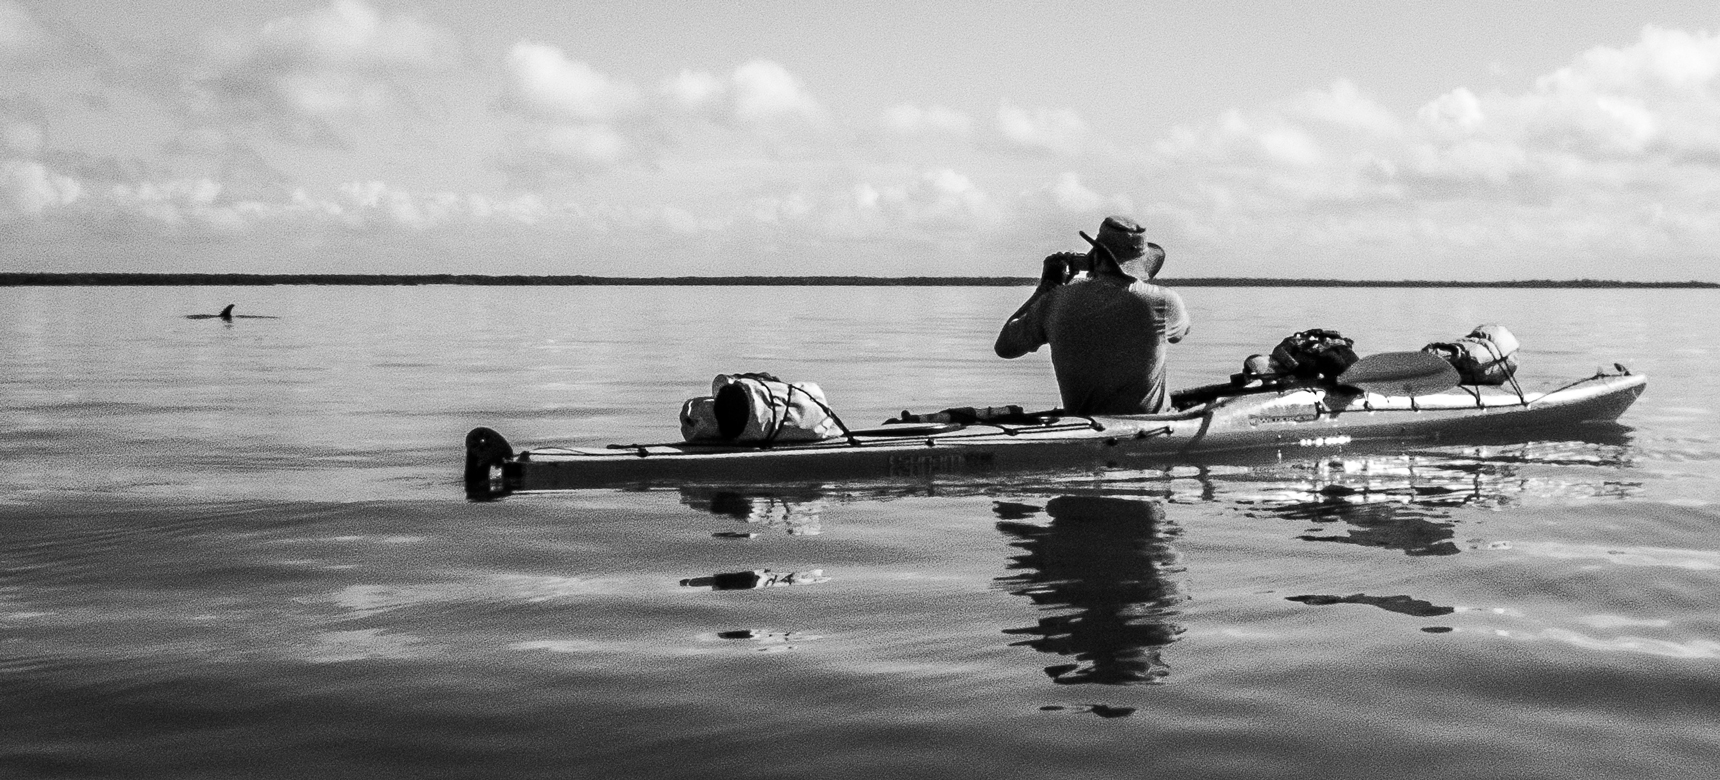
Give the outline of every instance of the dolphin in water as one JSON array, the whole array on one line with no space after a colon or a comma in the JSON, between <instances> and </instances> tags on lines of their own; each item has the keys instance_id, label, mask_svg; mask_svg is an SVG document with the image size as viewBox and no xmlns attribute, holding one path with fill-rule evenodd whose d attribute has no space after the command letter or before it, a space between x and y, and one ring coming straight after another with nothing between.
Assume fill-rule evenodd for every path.
<instances>
[{"instance_id":1,"label":"dolphin in water","mask_svg":"<svg viewBox=\"0 0 1720 780\"><path fill-rule=\"evenodd\" d=\"M275 319L279 317L263 315L237 315L231 314L236 304L229 304L218 314L201 314L185 315L187 319L220 319L227 322L232 322L235 318L256 319Z\"/></svg>"}]
</instances>

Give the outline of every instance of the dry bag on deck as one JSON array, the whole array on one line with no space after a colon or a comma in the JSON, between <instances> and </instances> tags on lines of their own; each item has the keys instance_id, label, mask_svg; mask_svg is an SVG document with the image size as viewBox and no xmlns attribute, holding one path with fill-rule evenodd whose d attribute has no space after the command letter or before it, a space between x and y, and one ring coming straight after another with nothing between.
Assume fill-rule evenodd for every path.
<instances>
[{"instance_id":1,"label":"dry bag on deck","mask_svg":"<svg viewBox=\"0 0 1720 780\"><path fill-rule=\"evenodd\" d=\"M817 441L834 437L841 431L817 384L805 382L784 382L768 373L720 374L712 381L712 395L687 399L680 414L683 437L689 441L727 441L757 443Z\"/></svg>"},{"instance_id":2,"label":"dry bag on deck","mask_svg":"<svg viewBox=\"0 0 1720 780\"><path fill-rule=\"evenodd\" d=\"M1295 333L1283 340L1271 353L1269 364L1274 374L1305 379L1334 379L1359 359L1353 349L1353 340L1342 336L1338 331L1323 329L1310 329Z\"/></svg>"},{"instance_id":3,"label":"dry bag on deck","mask_svg":"<svg viewBox=\"0 0 1720 780\"><path fill-rule=\"evenodd\" d=\"M1467 336L1454 342L1443 342L1428 344L1422 350L1439 356L1452 364L1459 374L1463 383L1475 385L1501 385L1511 379L1517 367L1516 352L1519 346L1518 341L1507 329L1499 325L1484 325L1476 328Z\"/></svg>"}]
</instances>

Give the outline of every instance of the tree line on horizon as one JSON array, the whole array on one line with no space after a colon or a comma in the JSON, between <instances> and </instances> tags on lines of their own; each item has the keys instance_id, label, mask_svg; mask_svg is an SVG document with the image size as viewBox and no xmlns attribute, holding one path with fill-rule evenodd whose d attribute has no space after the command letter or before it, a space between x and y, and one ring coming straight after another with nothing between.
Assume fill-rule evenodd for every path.
<instances>
[{"instance_id":1,"label":"tree line on horizon","mask_svg":"<svg viewBox=\"0 0 1720 780\"><path fill-rule=\"evenodd\" d=\"M0 286L150 286L379 285L603 286L1025 286L1037 283L1037 278L977 276L953 277L921 276L899 277L852 276L731 276L611 277L580 275L381 274L314 274L68 272L0 272ZM1585 279L1467 281L1445 280L1367 280L1216 277L1194 277L1161 280L1168 284L1189 287L1375 287L1546 288L1720 288L1720 283L1695 281L1665 282Z\"/></svg>"}]
</instances>

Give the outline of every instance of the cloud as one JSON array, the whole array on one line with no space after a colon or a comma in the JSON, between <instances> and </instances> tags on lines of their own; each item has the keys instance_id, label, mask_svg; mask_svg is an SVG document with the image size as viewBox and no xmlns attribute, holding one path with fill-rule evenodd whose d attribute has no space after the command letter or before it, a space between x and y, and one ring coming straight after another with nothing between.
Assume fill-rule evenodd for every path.
<instances>
[{"instance_id":1,"label":"cloud","mask_svg":"<svg viewBox=\"0 0 1720 780\"><path fill-rule=\"evenodd\" d=\"M616 129L603 125L556 125L537 130L528 136L525 143L530 151L567 163L577 168L598 170L614 167L630 158L634 152L634 145Z\"/></svg>"},{"instance_id":2,"label":"cloud","mask_svg":"<svg viewBox=\"0 0 1720 780\"><path fill-rule=\"evenodd\" d=\"M1520 113L1526 141L1587 156L1636 156L1661 153L1714 157L1720 148L1720 36L1649 27L1645 27L1637 44L1622 48L1597 47L1584 53L1573 63L1539 79L1530 93L1510 102L1508 107Z\"/></svg>"},{"instance_id":3,"label":"cloud","mask_svg":"<svg viewBox=\"0 0 1720 780\"><path fill-rule=\"evenodd\" d=\"M1307 120L1322 123L1332 127L1378 137L1389 137L1402 134L1402 123L1390 111L1365 96L1355 84L1347 79L1340 79L1325 90L1311 90L1289 104L1290 110Z\"/></svg>"},{"instance_id":4,"label":"cloud","mask_svg":"<svg viewBox=\"0 0 1720 780\"><path fill-rule=\"evenodd\" d=\"M513 172L527 182L558 172L589 173L610 169L635 158L643 147L641 129L650 122L642 93L634 85L603 75L585 63L572 59L555 46L522 42L512 47L507 60L508 81L503 106L529 121L518 136L509 163Z\"/></svg>"},{"instance_id":5,"label":"cloud","mask_svg":"<svg viewBox=\"0 0 1720 780\"><path fill-rule=\"evenodd\" d=\"M1099 212L1128 214L1134 210L1132 200L1125 195L1103 196L1082 183L1076 172L1066 171L1058 176L1055 182L1046 188L1056 206L1063 211L1073 214L1091 215Z\"/></svg>"},{"instance_id":6,"label":"cloud","mask_svg":"<svg viewBox=\"0 0 1720 780\"><path fill-rule=\"evenodd\" d=\"M297 209L332 219L350 228L395 228L419 231L447 227L462 229L477 225L507 223L526 226L542 224L554 217L554 209L538 196L527 194L505 199L449 192L415 193L395 188L377 180L344 184L337 198L321 200L313 198L301 192L295 197Z\"/></svg>"},{"instance_id":7,"label":"cloud","mask_svg":"<svg viewBox=\"0 0 1720 780\"><path fill-rule=\"evenodd\" d=\"M407 77L447 69L457 58L457 47L449 34L407 15L385 16L360 0L336 0L331 5L305 15L278 18L249 33L214 39L192 83L198 121L221 123L260 123L285 137L302 142L338 145L335 121L373 115L413 103Z\"/></svg>"},{"instance_id":8,"label":"cloud","mask_svg":"<svg viewBox=\"0 0 1720 780\"><path fill-rule=\"evenodd\" d=\"M5 121L0 117L0 152L5 152L24 157L33 157L43 149L44 138L41 127L35 123L24 121Z\"/></svg>"},{"instance_id":9,"label":"cloud","mask_svg":"<svg viewBox=\"0 0 1720 780\"><path fill-rule=\"evenodd\" d=\"M1225 113L1214 122L1203 126L1174 128L1167 136L1155 142L1151 151L1160 159L1174 165L1209 165L1237 172L1248 171L1263 172L1284 167L1310 169L1327 159L1325 153L1310 127L1281 112L1266 111L1247 116L1233 109Z\"/></svg>"},{"instance_id":10,"label":"cloud","mask_svg":"<svg viewBox=\"0 0 1720 780\"><path fill-rule=\"evenodd\" d=\"M772 131L795 127L823 127L830 121L825 109L807 90L800 80L780 64L769 60L755 59L738 66L725 78L703 71L684 70L675 76L662 80L658 91L666 102L665 108L680 114L701 116L725 125L748 127L755 131Z\"/></svg>"},{"instance_id":11,"label":"cloud","mask_svg":"<svg viewBox=\"0 0 1720 780\"><path fill-rule=\"evenodd\" d=\"M1381 276L1412 266L1433 275L1515 276L1505 262L1554 263L1543 276L1608 273L1567 263L1566 258L1629 257L1646 275L1720 237L1720 36L1648 27L1633 42L1576 53L1567 65L1511 91L1452 85L1413 110L1388 108L1368 95L1366 79L1339 79L1266 105L1243 106L1150 138L1107 139L1074 109L997 104L995 119L935 103L888 101L845 126L842 112L779 62L752 58L731 69L696 67L626 80L610 64L544 41L524 40L496 50L482 76L451 71L461 58L457 40L434 26L359 0L337 0L222 38L182 60L125 55L161 65L159 78L95 83L102 71L53 53L56 40L11 0L0 0L0 62L61 60L69 86L58 95L0 104L0 212L14 231L45 225L96 236L148 234L178 238L333 235L385 243L398 236L483 236L608 252L643 230L695 245L708 273L743 268L754 249L806 257L871 252L878 264L945 262L958 271L1067 244L1075 228L1109 212L1138 215L1173 251L1212 274ZM388 164L457 149L472 159L491 159L513 177L499 193L477 176L421 166L408 189ZM413 106L443 99L494 138L447 140ZM55 148L101 132L120 138L101 147ZM178 130L170 142L138 140L165 126ZM282 140L335 147L297 155ZM139 95L161 100L163 111L145 116ZM361 146L378 137L419 148ZM327 178L334 169L358 181L338 187Z\"/></svg>"},{"instance_id":12,"label":"cloud","mask_svg":"<svg viewBox=\"0 0 1720 780\"><path fill-rule=\"evenodd\" d=\"M5 210L0 210L0 217L38 217L52 209L65 206L77 201L84 190L76 180L55 173L39 162L15 159L0 160L0 196Z\"/></svg>"},{"instance_id":13,"label":"cloud","mask_svg":"<svg viewBox=\"0 0 1720 780\"><path fill-rule=\"evenodd\" d=\"M1720 37L1647 27L1629 46L1593 48L1517 93L1453 88L1400 120L1346 80L1257 109L1231 111L1206 124L1179 127L1152 145L1142 164L1149 209L1175 218L1179 230L1205 251L1234 257L1250 252L1328 257L1352 275L1377 275L1405 257L1423 258L1427 275L1502 275L1500 261L1518 269L1549 261L1560 265L1541 276L1619 275L1602 257L1639 256L1656 268L1691 256L1693 242L1720 239L1720 131Z\"/></svg>"},{"instance_id":14,"label":"cloud","mask_svg":"<svg viewBox=\"0 0 1720 780\"><path fill-rule=\"evenodd\" d=\"M61 47L60 41L45 29L21 6L12 0L0 0L0 67L24 68L44 63Z\"/></svg>"},{"instance_id":15,"label":"cloud","mask_svg":"<svg viewBox=\"0 0 1720 780\"><path fill-rule=\"evenodd\" d=\"M997 114L998 129L1004 139L1018 148L1062 155L1072 155L1080 153L1088 142L1091 132L1086 123L1072 110L1039 108L1029 111L1004 102Z\"/></svg>"},{"instance_id":16,"label":"cloud","mask_svg":"<svg viewBox=\"0 0 1720 780\"><path fill-rule=\"evenodd\" d=\"M798 79L782 66L774 62L760 59L748 62L736 68L731 79L734 91L734 114L742 121L762 124L796 120L816 123L822 121L823 108L806 91Z\"/></svg>"},{"instance_id":17,"label":"cloud","mask_svg":"<svg viewBox=\"0 0 1720 780\"><path fill-rule=\"evenodd\" d=\"M571 204L551 204L532 192L500 196L443 191L412 192L377 181L351 181L330 194L314 195L302 189L271 198L237 197L219 181L206 177L103 182L76 179L35 160L0 159L0 221L25 221L74 227L88 233L112 236L176 238L300 236L322 233L422 232L442 229L463 232L486 227L577 226L582 210Z\"/></svg>"},{"instance_id":18,"label":"cloud","mask_svg":"<svg viewBox=\"0 0 1720 780\"><path fill-rule=\"evenodd\" d=\"M1583 54L1573 63L1537 80L1537 91L1574 94L1656 92L1669 95L1705 95L1713 89L1716 78L1720 76L1720 36L1704 32L1692 33L1649 25L1644 28L1637 43L1626 48L1596 47Z\"/></svg>"},{"instance_id":19,"label":"cloud","mask_svg":"<svg viewBox=\"0 0 1720 780\"><path fill-rule=\"evenodd\" d=\"M510 50L507 60L507 79L503 107L527 122L515 135L506 162L510 172L526 184L536 184L563 174L585 175L611 169L633 160L655 143L655 135L648 130L655 120L642 92L629 83L606 76L585 63L569 58L559 47L521 41Z\"/></svg>"},{"instance_id":20,"label":"cloud","mask_svg":"<svg viewBox=\"0 0 1720 780\"><path fill-rule=\"evenodd\" d=\"M982 227L996 223L1002 215L991 197L966 175L949 168L937 168L923 171L909 181L879 185L864 183L857 185L853 192L853 204L865 213L883 217L900 224Z\"/></svg>"},{"instance_id":21,"label":"cloud","mask_svg":"<svg viewBox=\"0 0 1720 780\"><path fill-rule=\"evenodd\" d=\"M646 92L570 58L553 46L523 43L512 49L504 109L526 122L514 137L504 166L520 183L535 186L566 177L586 177L636 163L659 162L677 155L694 155L693 163L778 157L789 151L804 155L810 146L822 144L831 119L795 76L777 63L757 59L741 65L725 78L702 71L684 70L659 82L655 90Z\"/></svg>"},{"instance_id":22,"label":"cloud","mask_svg":"<svg viewBox=\"0 0 1720 780\"><path fill-rule=\"evenodd\" d=\"M109 219L118 222L130 221L150 225L168 232L184 229L198 229L222 232L237 232L247 227L243 207L217 203L222 193L221 184L206 178L141 183L133 185L116 185L106 192L100 204L91 204L95 208L105 208Z\"/></svg>"},{"instance_id":23,"label":"cloud","mask_svg":"<svg viewBox=\"0 0 1720 780\"><path fill-rule=\"evenodd\" d=\"M283 17L267 23L243 53L243 61L284 71L330 68L378 72L400 69L436 68L442 64L447 42L442 32L409 16L384 16L362 0L335 0L330 6L301 17Z\"/></svg>"},{"instance_id":24,"label":"cloud","mask_svg":"<svg viewBox=\"0 0 1720 780\"><path fill-rule=\"evenodd\" d=\"M640 102L640 92L630 84L614 80L597 72L585 63L568 59L561 50L552 46L520 42L510 51L507 63L510 77L508 88L511 100L526 112L543 118L592 122L609 122L634 111Z\"/></svg>"},{"instance_id":25,"label":"cloud","mask_svg":"<svg viewBox=\"0 0 1720 780\"><path fill-rule=\"evenodd\" d=\"M900 104L886 110L880 119L885 129L899 136L912 137L937 136L964 138L972 134L975 122L968 114L949 108L935 105L922 108L912 104Z\"/></svg>"},{"instance_id":26,"label":"cloud","mask_svg":"<svg viewBox=\"0 0 1720 780\"><path fill-rule=\"evenodd\" d=\"M1487 118L1476 95L1467 88L1460 87L1422 106L1417 112L1417 119L1423 127L1446 139L1460 139L1471 135L1481 127Z\"/></svg>"},{"instance_id":27,"label":"cloud","mask_svg":"<svg viewBox=\"0 0 1720 780\"><path fill-rule=\"evenodd\" d=\"M1561 191L1573 194L1598 185L1615 192L1627 185L1649 192L1684 186L1688 176L1708 176L1720 163L1720 37L1649 27L1635 44L1619 48L1600 47L1587 51L1570 64L1542 77L1525 93L1476 95L1461 88L1436 99L1419 110L1406 171L1436 178L1466 178L1498 187L1515 184L1518 195L1540 199Z\"/></svg>"},{"instance_id":28,"label":"cloud","mask_svg":"<svg viewBox=\"0 0 1720 780\"><path fill-rule=\"evenodd\" d=\"M708 110L719 102L727 90L723 81L710 73L699 71L683 70L677 76L664 80L660 89L669 99L673 107L690 112L700 112Z\"/></svg>"}]
</instances>

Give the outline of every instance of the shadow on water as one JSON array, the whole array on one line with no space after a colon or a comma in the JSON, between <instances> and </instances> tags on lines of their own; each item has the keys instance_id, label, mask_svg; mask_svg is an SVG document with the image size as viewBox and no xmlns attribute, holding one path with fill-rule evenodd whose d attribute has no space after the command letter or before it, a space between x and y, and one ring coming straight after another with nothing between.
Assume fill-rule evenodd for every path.
<instances>
[{"instance_id":1,"label":"shadow on water","mask_svg":"<svg viewBox=\"0 0 1720 780\"><path fill-rule=\"evenodd\" d=\"M1051 520L1043 525L1023 521L1022 516L1030 513L1031 506L1000 501L993 508L1001 519L996 526L1022 554L1012 557L1006 567L1016 573L997 579L1012 594L1026 597L1042 608L1062 611L1041 618L1033 625L1004 632L1029 638L1015 644L1072 660L1045 667L1046 674L1059 684L1122 684L1160 681L1170 673L1160 651L1184 630L1170 620L1183 596L1168 576L1182 570L1170 542L1176 531L1166 520L1164 505L1157 501L1085 495L1066 495L1053 498L1043 508Z\"/></svg>"}]
</instances>

